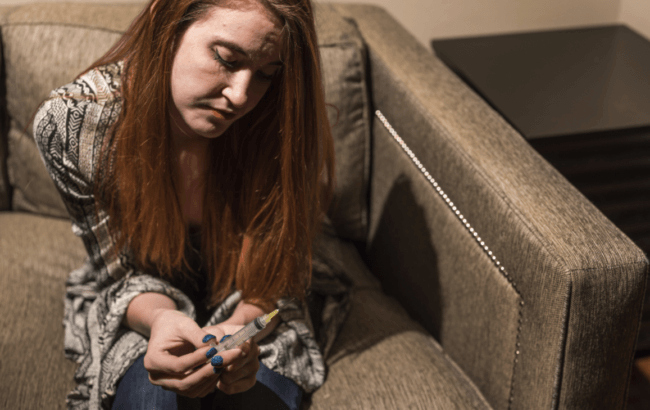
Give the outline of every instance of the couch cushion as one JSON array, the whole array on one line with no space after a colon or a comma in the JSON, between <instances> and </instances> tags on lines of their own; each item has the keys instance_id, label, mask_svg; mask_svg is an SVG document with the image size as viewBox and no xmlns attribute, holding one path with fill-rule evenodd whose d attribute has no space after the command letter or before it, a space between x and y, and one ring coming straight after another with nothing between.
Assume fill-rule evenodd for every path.
<instances>
[{"instance_id":1,"label":"couch cushion","mask_svg":"<svg viewBox=\"0 0 650 410\"><path fill-rule=\"evenodd\" d=\"M327 382L312 395L312 410L339 408L352 409L396 409L400 408L419 409L492 409L473 383L450 359L431 336L409 319L396 302L377 291L364 291L355 294L353 309L349 318L345 323L340 343L356 347L357 351L329 364Z\"/></svg>"},{"instance_id":2,"label":"couch cushion","mask_svg":"<svg viewBox=\"0 0 650 410\"><path fill-rule=\"evenodd\" d=\"M329 113L336 153L336 170L337 186L329 216L337 236L359 241L365 241L367 232L367 204L369 169L370 124L369 117L371 112L366 80L366 53L364 44L359 32L353 23L344 19L329 4L317 4L315 15L323 68L323 79L326 95L326 102L332 104Z\"/></svg>"},{"instance_id":3,"label":"couch cushion","mask_svg":"<svg viewBox=\"0 0 650 410\"><path fill-rule=\"evenodd\" d=\"M2 30L7 87L7 102L9 114L21 129L29 126L28 132L31 136L31 122L38 107L53 89L70 82L87 67L97 59L119 39L120 33L97 28L49 23L27 22L16 22L3 25Z\"/></svg>"},{"instance_id":4,"label":"couch cushion","mask_svg":"<svg viewBox=\"0 0 650 410\"><path fill-rule=\"evenodd\" d=\"M73 7L61 4L41 4L0 9L1 17L7 85L7 101L9 113L16 125L15 130L23 130L27 124L31 136L31 120L36 109L52 89L67 83L99 57L116 41L141 8L141 4L112 5L80 4ZM330 213L331 227L340 236L359 241L365 240L367 228L368 155L370 134L368 97L366 88L365 53L362 40L355 26L343 18L329 5L317 5L315 14L321 50L326 101L334 106L329 111L335 141L337 186ZM18 132L12 132L9 147L20 148L20 152L8 152L17 159L9 163L14 180L21 182L30 181L43 189L45 203L37 203L38 198L31 198L25 207L25 186L18 186L18 196L12 205L17 209L55 216L62 216L61 208L51 203L53 185L39 180L43 175L42 163L26 159L39 158L34 152L36 148L27 144ZM30 179L17 177L24 173L28 174Z\"/></svg>"},{"instance_id":5,"label":"couch cushion","mask_svg":"<svg viewBox=\"0 0 650 410\"><path fill-rule=\"evenodd\" d=\"M65 279L71 270L80 266L86 254L81 240L72 233L69 221L16 212L1 212L0 217L0 315L0 378L0 393L4 409L65 409L65 395L74 387L73 376L76 365L63 357L63 303Z\"/></svg>"},{"instance_id":6,"label":"couch cushion","mask_svg":"<svg viewBox=\"0 0 650 410\"><path fill-rule=\"evenodd\" d=\"M377 280L366 267L352 243L324 236L319 239L327 242L323 248L328 250L328 257L345 267L353 285L352 308L327 356L328 374L325 384L311 396L310 410L331 409L390 409L403 408L426 409L487 409L491 408L476 386L445 353L436 341L412 319L394 299L386 296Z\"/></svg>"},{"instance_id":7,"label":"couch cushion","mask_svg":"<svg viewBox=\"0 0 650 410\"><path fill-rule=\"evenodd\" d=\"M6 145L8 149L6 160L8 181L12 189L11 206L13 210L32 212L53 217L67 217L68 213L47 173L31 136L31 121L39 105L53 89L67 83L99 57L121 36L117 28L85 26L78 21L87 23L88 19L70 20L85 7L75 7L71 16L69 7L40 4L20 7L2 9L2 34L6 80L8 114L12 119L9 134L0 138L7 138ZM94 11L119 10L114 7L103 6ZM132 6L124 6L132 14L139 9Z\"/></svg>"},{"instance_id":8,"label":"couch cushion","mask_svg":"<svg viewBox=\"0 0 650 410\"><path fill-rule=\"evenodd\" d=\"M9 154L7 160L9 182L13 189L11 201L13 211L19 211L28 212L62 218L69 218L69 214L61 198L42 161L38 150L33 139L22 130L13 122L8 134L8 142Z\"/></svg>"}]
</instances>

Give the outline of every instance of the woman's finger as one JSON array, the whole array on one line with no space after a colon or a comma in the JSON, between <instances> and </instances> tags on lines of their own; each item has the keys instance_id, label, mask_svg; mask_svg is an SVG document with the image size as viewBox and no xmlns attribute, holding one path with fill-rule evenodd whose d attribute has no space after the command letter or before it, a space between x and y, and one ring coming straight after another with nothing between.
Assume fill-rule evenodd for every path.
<instances>
[{"instance_id":1,"label":"woman's finger","mask_svg":"<svg viewBox=\"0 0 650 410\"><path fill-rule=\"evenodd\" d=\"M216 385L218 381L218 375L215 375L215 377L206 382L202 387L201 391L200 392L197 397L201 397L202 398L216 390Z\"/></svg>"},{"instance_id":2,"label":"woman's finger","mask_svg":"<svg viewBox=\"0 0 650 410\"><path fill-rule=\"evenodd\" d=\"M202 398L208 394L216 390L216 386L219 376L220 375L213 372L210 377L205 379L197 385L194 396Z\"/></svg>"},{"instance_id":3,"label":"woman's finger","mask_svg":"<svg viewBox=\"0 0 650 410\"><path fill-rule=\"evenodd\" d=\"M246 377L237 378L235 381L229 382L228 375L225 373L222 374L217 383L216 387L220 390L227 394L234 394L244 392L252 388L256 382L256 374L259 367L259 362L257 362L257 367L255 367L255 363L251 363L251 365L243 368L238 371L240 375L246 374Z\"/></svg>"},{"instance_id":4,"label":"woman's finger","mask_svg":"<svg viewBox=\"0 0 650 410\"><path fill-rule=\"evenodd\" d=\"M199 366L206 364L210 357L212 346L205 346L197 349L193 352L178 356L173 355L166 352L147 352L144 359L144 365L146 370L150 372L163 373L182 375L186 374Z\"/></svg>"},{"instance_id":5,"label":"woman's finger","mask_svg":"<svg viewBox=\"0 0 650 410\"><path fill-rule=\"evenodd\" d=\"M216 376L211 365L203 365L202 367L186 375L177 375L166 373L156 373L158 372L149 373L149 379L152 384L157 385L181 395L189 397L198 397L209 385L214 386L217 380Z\"/></svg>"},{"instance_id":6,"label":"woman's finger","mask_svg":"<svg viewBox=\"0 0 650 410\"><path fill-rule=\"evenodd\" d=\"M208 394L216 390L216 386L219 376L218 374L206 372L202 375L210 374L197 382L191 376L184 379L179 377L169 377L169 375L159 374L150 375L150 380L152 384L158 385L164 389L171 391L177 394L192 398L203 398ZM206 365L204 367L210 367L212 366Z\"/></svg>"},{"instance_id":7,"label":"woman's finger","mask_svg":"<svg viewBox=\"0 0 650 410\"><path fill-rule=\"evenodd\" d=\"M245 365L235 370L230 370L222 372L220 379L224 384L234 384L244 379L248 379L250 378L255 379L260 366L259 364L259 360L255 360L246 363Z\"/></svg>"},{"instance_id":8,"label":"woman's finger","mask_svg":"<svg viewBox=\"0 0 650 410\"><path fill-rule=\"evenodd\" d=\"M245 343L239 347L241 349L241 353L232 363L227 366L227 370L230 372L234 372L252 362L257 362L260 352L259 347L254 341L250 341Z\"/></svg>"},{"instance_id":9,"label":"woman's finger","mask_svg":"<svg viewBox=\"0 0 650 410\"><path fill-rule=\"evenodd\" d=\"M228 368L233 365L236 367L241 367L240 360L246 360L248 353L240 348L243 346L240 346L235 348L219 352L212 359L212 363L218 362L218 367ZM216 357L219 356L219 358Z\"/></svg>"}]
</instances>

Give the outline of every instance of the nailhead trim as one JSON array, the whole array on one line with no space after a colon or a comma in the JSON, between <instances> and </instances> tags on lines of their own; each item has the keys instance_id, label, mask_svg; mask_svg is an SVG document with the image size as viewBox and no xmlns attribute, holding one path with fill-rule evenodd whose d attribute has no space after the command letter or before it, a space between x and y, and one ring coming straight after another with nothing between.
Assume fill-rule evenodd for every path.
<instances>
[{"instance_id":1,"label":"nailhead trim","mask_svg":"<svg viewBox=\"0 0 650 410\"><path fill-rule=\"evenodd\" d=\"M516 289L516 285L512 280L507 271L471 225L457 207L451 200L436 181L430 174L403 140L399 136L379 110L377 110L376 115L389 132L401 147L407 154L429 182L436 190L439 195L446 203L452 211L463 224L468 232L472 235L477 242L499 270Z\"/></svg>"},{"instance_id":2,"label":"nailhead trim","mask_svg":"<svg viewBox=\"0 0 650 410\"><path fill-rule=\"evenodd\" d=\"M513 374L510 387L509 404L508 408L510 408L514 399L514 382L515 370L520 354L520 336L523 320L523 314L522 310L524 303L516 284L503 266L479 235L433 177L422 164L417 157L389 123L380 110L376 110L375 114L387 130L402 149L411 159L411 160L437 192L451 210L474 238L478 245L480 246L500 272L508 281L521 299L518 311L518 323L516 341L515 357L513 367Z\"/></svg>"}]
</instances>

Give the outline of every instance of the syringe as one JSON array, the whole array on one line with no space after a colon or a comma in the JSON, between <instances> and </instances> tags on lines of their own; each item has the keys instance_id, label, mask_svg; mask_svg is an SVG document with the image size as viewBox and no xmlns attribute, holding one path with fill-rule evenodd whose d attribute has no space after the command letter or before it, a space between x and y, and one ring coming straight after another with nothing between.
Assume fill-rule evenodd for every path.
<instances>
[{"instance_id":1,"label":"syringe","mask_svg":"<svg viewBox=\"0 0 650 410\"><path fill-rule=\"evenodd\" d=\"M216 346L217 352L220 352L234 348L242 344L253 337L267 326L267 325L279 311L279 308L269 313L258 317L234 334L218 345L211 343L214 348Z\"/></svg>"},{"instance_id":2,"label":"syringe","mask_svg":"<svg viewBox=\"0 0 650 410\"><path fill-rule=\"evenodd\" d=\"M213 342L209 344L217 349L217 353L232 349L242 344L257 334L267 326L267 325L279 311L279 308L269 313L256 318L233 335L225 339L223 343L217 344ZM217 374L221 373L222 368L215 368L214 370Z\"/></svg>"}]
</instances>

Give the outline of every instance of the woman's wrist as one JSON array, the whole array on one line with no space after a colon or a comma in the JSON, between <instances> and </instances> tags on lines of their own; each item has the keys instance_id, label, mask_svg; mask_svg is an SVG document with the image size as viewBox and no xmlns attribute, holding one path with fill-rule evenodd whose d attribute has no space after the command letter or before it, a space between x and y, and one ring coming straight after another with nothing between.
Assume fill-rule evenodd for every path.
<instances>
[{"instance_id":1,"label":"woman's wrist","mask_svg":"<svg viewBox=\"0 0 650 410\"><path fill-rule=\"evenodd\" d=\"M147 337L150 336L153 323L158 319L161 314L171 311L176 311L179 315L184 313L177 311L177 307L175 303L172 299L165 295L157 293L143 293L133 298L130 302L123 320L123 324L133 330Z\"/></svg>"},{"instance_id":2,"label":"woman's wrist","mask_svg":"<svg viewBox=\"0 0 650 410\"><path fill-rule=\"evenodd\" d=\"M245 325L249 323L256 318L268 312L266 312L256 305L255 305L241 301L237 306L234 311L230 318L222 323L237 325Z\"/></svg>"}]
</instances>

